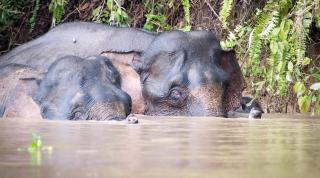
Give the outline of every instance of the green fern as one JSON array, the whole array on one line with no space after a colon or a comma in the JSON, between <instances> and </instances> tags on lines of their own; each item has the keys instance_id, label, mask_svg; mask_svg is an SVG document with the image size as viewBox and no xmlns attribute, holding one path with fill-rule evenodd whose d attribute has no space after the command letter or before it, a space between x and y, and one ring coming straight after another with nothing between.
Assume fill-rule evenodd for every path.
<instances>
[{"instance_id":1,"label":"green fern","mask_svg":"<svg viewBox=\"0 0 320 178\"><path fill-rule=\"evenodd\" d=\"M314 3L314 15L315 21L317 28L319 28L320 30L320 0L315 0Z\"/></svg>"},{"instance_id":2,"label":"green fern","mask_svg":"<svg viewBox=\"0 0 320 178\"><path fill-rule=\"evenodd\" d=\"M190 11L190 4L189 0L181 0L182 2L183 7L184 11L184 19L185 23L184 26L183 31L190 31L191 29Z\"/></svg>"},{"instance_id":3,"label":"green fern","mask_svg":"<svg viewBox=\"0 0 320 178\"><path fill-rule=\"evenodd\" d=\"M24 0L1 0L0 3L0 38L3 34L15 21L19 21L21 17L20 17L23 13L22 14L22 10L25 6L27 2Z\"/></svg>"},{"instance_id":4,"label":"green fern","mask_svg":"<svg viewBox=\"0 0 320 178\"><path fill-rule=\"evenodd\" d=\"M258 35L263 39L267 39L274 28L278 25L279 21L279 12L276 10L272 12L268 18L269 18L267 23L266 24L262 24L264 25L264 29L262 29L261 33Z\"/></svg>"},{"instance_id":5,"label":"green fern","mask_svg":"<svg viewBox=\"0 0 320 178\"><path fill-rule=\"evenodd\" d=\"M246 35L252 31L252 28L248 26L237 25L235 29L232 31L230 31L228 35L226 40L220 42L223 49L226 49L235 48L237 44L238 45L240 46L240 45L243 41L245 39Z\"/></svg>"},{"instance_id":6,"label":"green fern","mask_svg":"<svg viewBox=\"0 0 320 178\"><path fill-rule=\"evenodd\" d=\"M52 22L52 26L56 26L55 25L60 23L61 20L63 15L64 15L65 11L64 9L66 5L68 2L68 0L51 0L51 2L49 6L49 10L53 15Z\"/></svg>"},{"instance_id":7,"label":"green fern","mask_svg":"<svg viewBox=\"0 0 320 178\"><path fill-rule=\"evenodd\" d=\"M40 6L41 5L40 0L36 0L35 2L34 9L33 9L31 18L29 20L29 27L30 25L29 29L29 33L31 33L33 30L36 23L36 20Z\"/></svg>"},{"instance_id":8,"label":"green fern","mask_svg":"<svg viewBox=\"0 0 320 178\"><path fill-rule=\"evenodd\" d=\"M106 5L103 3L99 6L93 10L92 14L93 16L92 20L99 23L103 23L105 24L118 26L122 27L126 27L130 26L130 19L126 11L122 6L124 3L124 1L114 0L107 0Z\"/></svg>"},{"instance_id":9,"label":"green fern","mask_svg":"<svg viewBox=\"0 0 320 178\"><path fill-rule=\"evenodd\" d=\"M220 11L219 13L219 17L222 22L224 27L227 28L229 24L227 20L231 13L231 12L233 5L233 0L223 0L222 2L222 6Z\"/></svg>"},{"instance_id":10,"label":"green fern","mask_svg":"<svg viewBox=\"0 0 320 178\"><path fill-rule=\"evenodd\" d=\"M300 65L302 64L305 56L306 46L306 39L309 33L311 24L312 22L312 13L308 11L305 10L309 4L304 2L305 1L299 1L297 4L297 5L296 9L300 9L296 11L295 31L297 34L295 42L295 47L297 60L297 64Z\"/></svg>"}]
</instances>

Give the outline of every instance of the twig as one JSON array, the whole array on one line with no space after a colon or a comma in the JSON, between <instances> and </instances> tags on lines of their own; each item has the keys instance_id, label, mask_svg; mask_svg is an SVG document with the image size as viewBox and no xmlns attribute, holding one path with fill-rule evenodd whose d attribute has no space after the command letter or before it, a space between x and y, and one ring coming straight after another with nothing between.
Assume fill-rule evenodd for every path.
<instances>
[{"instance_id":1,"label":"twig","mask_svg":"<svg viewBox=\"0 0 320 178\"><path fill-rule=\"evenodd\" d=\"M97 17L97 20L100 21L100 18L102 14L102 12L104 8L105 4L105 0L103 0L101 7L99 11L99 13Z\"/></svg>"},{"instance_id":2,"label":"twig","mask_svg":"<svg viewBox=\"0 0 320 178\"><path fill-rule=\"evenodd\" d=\"M222 25L223 25L223 23L219 16L215 11L214 9L207 0L205 0L205 2L213 13L215 15ZM227 26L223 27L228 31L229 34L231 31Z\"/></svg>"},{"instance_id":3,"label":"twig","mask_svg":"<svg viewBox=\"0 0 320 178\"><path fill-rule=\"evenodd\" d=\"M71 12L67 14L63 20L60 21L62 22L66 21L69 17L70 16L76 12L77 10L78 12L81 16L81 12L77 9L79 8L74 9L72 12Z\"/></svg>"},{"instance_id":4,"label":"twig","mask_svg":"<svg viewBox=\"0 0 320 178\"><path fill-rule=\"evenodd\" d=\"M205 0L206 5L207 4L210 9L218 19L221 23L222 23L222 22L219 16L215 11L214 9L207 0Z\"/></svg>"}]
</instances>

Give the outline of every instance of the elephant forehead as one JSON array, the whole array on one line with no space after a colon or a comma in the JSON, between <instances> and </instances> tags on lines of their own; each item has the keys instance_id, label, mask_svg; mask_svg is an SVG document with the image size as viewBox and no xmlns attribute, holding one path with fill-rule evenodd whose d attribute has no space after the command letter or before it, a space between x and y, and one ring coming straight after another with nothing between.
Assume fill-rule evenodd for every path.
<instances>
[{"instance_id":1,"label":"elephant forehead","mask_svg":"<svg viewBox=\"0 0 320 178\"><path fill-rule=\"evenodd\" d=\"M155 51L153 50L160 51L158 50L165 51L173 51L183 49L187 50L198 51L198 52L203 51L215 49L220 49L220 45L218 40L212 32L206 31L196 31L185 33L186 32L176 31L167 31L169 32L164 32L157 37L152 43L147 51Z\"/></svg>"},{"instance_id":2,"label":"elephant forehead","mask_svg":"<svg viewBox=\"0 0 320 178\"><path fill-rule=\"evenodd\" d=\"M211 84L223 85L227 80L228 76L227 75L223 70L219 68L214 65L202 65L201 63L197 62L191 64L189 69L187 73L186 72L187 75L189 87L191 89L196 88L200 86Z\"/></svg>"}]
</instances>

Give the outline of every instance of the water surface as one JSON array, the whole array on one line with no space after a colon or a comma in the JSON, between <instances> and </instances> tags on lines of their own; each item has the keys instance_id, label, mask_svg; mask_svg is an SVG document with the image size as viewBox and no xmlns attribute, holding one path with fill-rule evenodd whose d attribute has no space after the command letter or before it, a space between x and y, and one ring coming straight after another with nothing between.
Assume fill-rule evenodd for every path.
<instances>
[{"instance_id":1,"label":"water surface","mask_svg":"<svg viewBox=\"0 0 320 178\"><path fill-rule=\"evenodd\" d=\"M10 177L15 178L66 177L137 177L142 178L157 177L161 178L174 177L178 178L197 177L302 177L320 177L320 119L315 117L280 115L265 116L260 120L213 118L154 118L142 117L139 124L135 125L113 122L88 122L33 120L25 119L0 119L0 178ZM26 149L31 142L31 133L38 133L42 138L43 145L51 147L53 150L41 151L31 154Z\"/></svg>"}]
</instances>

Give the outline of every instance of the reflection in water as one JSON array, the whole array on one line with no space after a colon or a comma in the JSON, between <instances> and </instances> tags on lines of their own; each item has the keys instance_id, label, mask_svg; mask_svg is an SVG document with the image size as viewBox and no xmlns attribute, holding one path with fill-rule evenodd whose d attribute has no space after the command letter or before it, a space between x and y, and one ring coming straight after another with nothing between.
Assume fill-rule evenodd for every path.
<instances>
[{"instance_id":1,"label":"reflection in water","mask_svg":"<svg viewBox=\"0 0 320 178\"><path fill-rule=\"evenodd\" d=\"M20 119L0 119L0 177L28 177L32 178L43 177L185 177L303 177L317 177L320 173L320 119L309 118L305 119L297 119L280 118L284 116L279 114L276 118L257 120L237 119L207 118L203 119L191 118L159 119L141 118L138 125L127 125L123 123L111 122L83 122L61 121L32 121ZM54 150L51 154L41 153L41 164L33 165L28 152L17 151L17 148L29 146L31 140L30 135L34 132L39 133L42 137L43 144L52 146Z\"/></svg>"}]
</instances>

